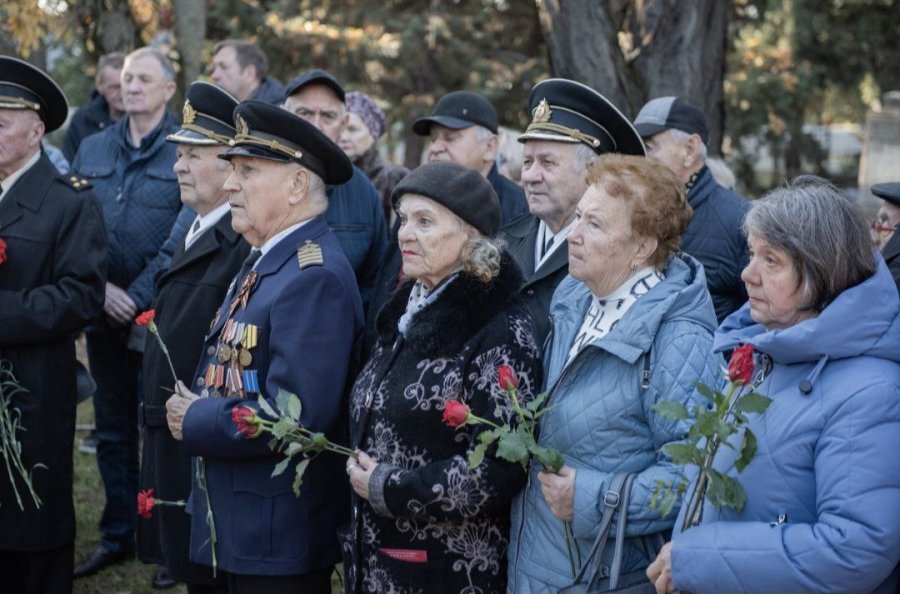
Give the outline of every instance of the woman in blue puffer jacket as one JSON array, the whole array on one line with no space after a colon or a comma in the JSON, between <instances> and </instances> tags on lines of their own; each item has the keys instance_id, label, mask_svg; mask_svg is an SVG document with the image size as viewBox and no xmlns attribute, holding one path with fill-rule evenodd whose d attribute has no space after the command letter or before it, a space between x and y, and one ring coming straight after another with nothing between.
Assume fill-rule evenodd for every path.
<instances>
[{"instance_id":1,"label":"woman in blue puffer jacket","mask_svg":"<svg viewBox=\"0 0 900 594\"><path fill-rule=\"evenodd\" d=\"M862 214L825 180L805 176L755 202L744 223L752 258L742 277L748 288L749 303L726 319L716 335L715 350L724 352L745 343L755 347L757 371L770 369L756 389L773 400L766 412L751 416L749 426L759 440L756 456L740 475L734 470L734 451L722 448L715 462L716 467L741 481L747 493L743 510L705 506L701 524L676 535L647 571L659 593L677 590L695 593L894 592L900 548L900 467L895 459L900 446L900 301L888 268L870 244L868 228Z\"/></svg>"}]
</instances>

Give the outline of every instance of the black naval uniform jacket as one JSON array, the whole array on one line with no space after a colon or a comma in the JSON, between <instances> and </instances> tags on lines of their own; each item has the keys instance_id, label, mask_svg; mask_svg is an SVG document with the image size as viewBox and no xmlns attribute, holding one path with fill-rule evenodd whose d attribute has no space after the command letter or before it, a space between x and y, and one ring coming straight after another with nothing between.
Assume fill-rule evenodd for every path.
<instances>
[{"instance_id":1,"label":"black naval uniform jacket","mask_svg":"<svg viewBox=\"0 0 900 594\"><path fill-rule=\"evenodd\" d=\"M900 292L900 231L896 230L882 250L882 254L888 266L892 276Z\"/></svg>"},{"instance_id":2,"label":"black naval uniform jacket","mask_svg":"<svg viewBox=\"0 0 900 594\"><path fill-rule=\"evenodd\" d=\"M0 265L0 359L10 362L17 379L29 392L15 396L12 405L20 411L23 430L18 432L24 466L45 465L33 471L33 486L44 505L37 511L24 483L15 478L25 509L19 510L4 463L0 464L0 551L36 552L54 549L74 541L75 522L72 494L73 467L72 460L76 404L76 379L75 335L102 313L106 279L106 237L101 207L85 181L61 177L45 153L0 199L0 236L5 242L7 260Z\"/></svg>"},{"instance_id":3,"label":"black naval uniform jacket","mask_svg":"<svg viewBox=\"0 0 900 594\"><path fill-rule=\"evenodd\" d=\"M327 452L313 459L305 471L300 496L293 494L294 465L277 477L270 476L282 456L273 453L267 445L271 437L245 438L238 433L231 419L232 408L243 405L258 409L259 389L274 407L279 389L299 395L302 403L301 425L313 431L322 432L335 441L346 444L346 396L357 371L363 331L362 305L353 271L339 242L321 215L286 236L256 262L256 278L244 307L238 306L229 317L229 305L238 288L227 293L221 312L206 339L202 358L192 386L194 392L210 393L191 404L184 416L183 433L185 450L191 455L205 457L206 480L217 536L217 567L237 575L298 575L333 566L340 560L336 529L349 515L349 483L344 470L345 458ZM234 336L245 336L239 323L255 337L247 346L234 339L227 344L252 357L241 370L255 377L256 390L249 390L245 397L223 396L224 388L202 381L210 364L217 365L216 347L230 336L229 328L235 328ZM195 477L189 508L192 515L191 560L210 565L210 532L206 522L206 497ZM303 256L320 250L321 258Z\"/></svg>"},{"instance_id":4,"label":"black naval uniform jacket","mask_svg":"<svg viewBox=\"0 0 900 594\"><path fill-rule=\"evenodd\" d=\"M250 250L250 245L231 227L231 213L226 213L217 223L202 233L185 252L183 238L179 241L169 269L158 278L153 306L156 311L155 322L161 337L168 348L177 377L186 383L190 382L202 356L204 338L230 284ZM155 497L170 501L187 499L191 489L191 460L180 441L174 439L168 429L165 406L174 384L170 368L156 338L148 334L143 360L143 401L140 411L143 445L140 484L140 490L153 488ZM212 577L209 568L189 562L190 518L181 507L162 506L155 509L151 519L138 520L138 553L143 562L164 564L173 578L194 583L207 583Z\"/></svg>"},{"instance_id":5,"label":"black naval uniform jacket","mask_svg":"<svg viewBox=\"0 0 900 594\"><path fill-rule=\"evenodd\" d=\"M535 269L535 246L540 221L529 213L516 218L501 229L501 237L505 241L507 250L522 270L526 280L520 292L533 321L535 337L539 346L543 344L550 332L551 326L549 307L554 292L559 284L568 274L568 248L567 243L555 250L536 272Z\"/></svg>"}]
</instances>

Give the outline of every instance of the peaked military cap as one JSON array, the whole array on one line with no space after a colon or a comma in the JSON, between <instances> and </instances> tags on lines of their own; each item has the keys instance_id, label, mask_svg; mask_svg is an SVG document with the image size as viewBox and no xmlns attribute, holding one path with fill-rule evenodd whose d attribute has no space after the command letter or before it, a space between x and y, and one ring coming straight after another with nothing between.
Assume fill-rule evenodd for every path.
<instances>
[{"instance_id":1,"label":"peaked military cap","mask_svg":"<svg viewBox=\"0 0 900 594\"><path fill-rule=\"evenodd\" d=\"M456 130L468 128L474 125L480 125L497 134L499 125L498 116L495 108L486 98L477 93L465 91L454 91L443 96L436 104L430 116L417 119L412 126L414 133L421 136L429 136L432 123Z\"/></svg>"},{"instance_id":2,"label":"peaked military cap","mask_svg":"<svg viewBox=\"0 0 900 594\"><path fill-rule=\"evenodd\" d=\"M889 202L896 206L900 207L900 182L887 182L873 185L871 188L872 193L879 198Z\"/></svg>"},{"instance_id":3,"label":"peaked military cap","mask_svg":"<svg viewBox=\"0 0 900 594\"><path fill-rule=\"evenodd\" d=\"M345 102L345 92L339 81L332 74L320 69L313 69L302 74L288 83L285 88L284 100L296 93L304 87L313 84L320 84L328 87L337 95L341 102Z\"/></svg>"},{"instance_id":4,"label":"peaked military cap","mask_svg":"<svg viewBox=\"0 0 900 594\"><path fill-rule=\"evenodd\" d=\"M549 79L540 82L532 89L529 100L529 108L532 114L532 122L518 139L521 143L530 140L548 140L575 143L584 143L598 153L617 153L644 156L645 150L642 140L628 119L606 98L586 85L568 79Z\"/></svg>"},{"instance_id":5,"label":"peaked military cap","mask_svg":"<svg viewBox=\"0 0 900 594\"><path fill-rule=\"evenodd\" d=\"M253 157L282 162L297 162L320 176L327 184L336 185L349 181L353 173L352 165L349 159L337 145L310 123L280 107L257 101L245 101L236 107L233 115L237 135L229 142L230 148L219 157L228 160L236 156Z\"/></svg>"},{"instance_id":6,"label":"peaked military cap","mask_svg":"<svg viewBox=\"0 0 900 594\"><path fill-rule=\"evenodd\" d=\"M234 97L216 85L202 81L195 81L189 87L183 109L182 125L180 130L167 136L167 141L184 144L214 146L215 145L227 145L234 136L236 131L233 122L233 113L239 102Z\"/></svg>"},{"instance_id":7,"label":"peaked military cap","mask_svg":"<svg viewBox=\"0 0 900 594\"><path fill-rule=\"evenodd\" d=\"M44 124L46 132L50 132L60 127L65 121L68 115L68 102L61 88L45 73L36 67L22 60L7 56L0 56L0 109L26 109L36 111Z\"/></svg>"}]
</instances>

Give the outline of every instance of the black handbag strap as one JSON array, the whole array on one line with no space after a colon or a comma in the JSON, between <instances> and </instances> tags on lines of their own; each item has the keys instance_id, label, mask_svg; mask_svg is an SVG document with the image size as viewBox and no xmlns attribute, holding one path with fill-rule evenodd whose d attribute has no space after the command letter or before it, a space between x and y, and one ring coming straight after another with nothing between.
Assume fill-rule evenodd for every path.
<instances>
[{"instance_id":1,"label":"black handbag strap","mask_svg":"<svg viewBox=\"0 0 900 594\"><path fill-rule=\"evenodd\" d=\"M600 558L607 542L612 521L616 511L624 502L623 510L626 510L630 493L631 484L634 479L635 474L623 473L615 475L603 497L604 507L599 526L599 533L583 564L576 575L573 584L581 583L589 568L593 566L589 583L593 583L596 579L600 579L601 569ZM622 544L617 541L616 546L619 565L614 568L616 575L616 582L621 569ZM617 535L621 532L624 537L624 526L625 522L620 520L617 530Z\"/></svg>"}]
</instances>

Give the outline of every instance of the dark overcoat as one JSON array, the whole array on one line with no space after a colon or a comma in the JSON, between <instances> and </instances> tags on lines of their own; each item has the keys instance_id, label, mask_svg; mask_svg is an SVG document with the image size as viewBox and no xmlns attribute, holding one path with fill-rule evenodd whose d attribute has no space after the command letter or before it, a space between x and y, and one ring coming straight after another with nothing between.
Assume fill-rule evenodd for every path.
<instances>
[{"instance_id":1,"label":"dark overcoat","mask_svg":"<svg viewBox=\"0 0 900 594\"><path fill-rule=\"evenodd\" d=\"M315 458L307 467L299 497L293 493L294 467L273 479L272 471L281 458L268 448L269 437L250 439L240 436L230 418L233 407L241 405L257 408L258 393L248 393L247 398L210 396L196 401L186 411L183 427L184 445L190 455L203 457L217 540L216 548L218 567L229 572L250 575L297 575L332 566L341 558L335 530L349 512L349 491L343 458L329 453ZM244 369L256 372L260 388L273 406L279 389L299 395L302 405L301 425L346 444L346 435L336 433L345 421L346 393L358 365L363 329L362 306L353 271L337 239L320 215L286 236L256 263L257 276L245 308L238 306L231 318L234 322L250 324L258 330L256 346L249 349L253 361ZM210 531L206 521L206 497L195 477L189 508L192 515L191 560L210 565ZM234 291L228 291L222 310L207 338L193 386L198 393L208 385L198 385L210 363L219 363L207 350L219 343ZM312 264L300 255L317 247L321 250L321 262Z\"/></svg>"},{"instance_id":2,"label":"dark overcoat","mask_svg":"<svg viewBox=\"0 0 900 594\"><path fill-rule=\"evenodd\" d=\"M26 510L19 510L3 461L0 459L0 550L31 551L51 550L73 541L75 526L72 493L72 447L74 436L76 397L74 336L103 312L106 276L106 238L101 207L87 184L60 176L46 155L42 156L11 188L5 189L0 205L0 236L6 243L6 261L0 265L0 357L10 362L16 376L29 393L15 397L13 404L20 412L23 431L18 432L24 466L45 465L33 472L33 485L44 505L37 511L22 481L16 480Z\"/></svg>"},{"instance_id":3,"label":"dark overcoat","mask_svg":"<svg viewBox=\"0 0 900 594\"><path fill-rule=\"evenodd\" d=\"M535 271L535 247L540 221L529 213L515 219L501 229L501 236L506 243L507 250L522 270L526 280L521 290L522 297L533 320L535 335L539 345L543 344L550 332L551 326L549 308L554 291L568 273L568 244L566 243L555 250L539 269Z\"/></svg>"},{"instance_id":4,"label":"dark overcoat","mask_svg":"<svg viewBox=\"0 0 900 594\"><path fill-rule=\"evenodd\" d=\"M204 338L232 280L251 247L231 226L231 213L226 213L219 221L196 239L185 252L183 239L179 243L170 267L158 280L154 308L156 312L155 322L161 337L168 348L177 377L186 383L191 380L202 355ZM170 368L155 336L148 336L143 359L143 402L140 413L143 442L140 490L153 488L155 496L170 501L187 500L191 489L191 462L181 442L173 438L166 423L165 406L174 384ZM194 583L208 582L212 577L209 568L189 562L190 518L181 507L158 507L150 520L140 519L138 525L138 553L143 562L164 564L173 578Z\"/></svg>"},{"instance_id":5,"label":"dark overcoat","mask_svg":"<svg viewBox=\"0 0 900 594\"><path fill-rule=\"evenodd\" d=\"M892 276L900 292L900 231L895 231L882 250L882 254L888 266Z\"/></svg>"},{"instance_id":6,"label":"dark overcoat","mask_svg":"<svg viewBox=\"0 0 900 594\"><path fill-rule=\"evenodd\" d=\"M351 439L379 463L369 479L369 501L355 500L353 529L344 545L347 565L357 569L349 574L348 592L504 593L506 582L506 551L509 535L509 503L525 483L524 467L497 458L492 449L477 467L468 470L468 458L486 425L472 425L455 431L441 420L448 401L457 399L471 408L473 414L500 424L512 422L512 402L497 380L498 366L510 365L517 373L522 401L530 400L541 383L541 367L529 317L517 294L523 278L514 262L504 253L500 274L487 285L464 273L449 281L440 294L413 317L405 334L398 338L398 321L405 311L413 282L405 283L384 307L378 319L379 338L371 358L357 380L351 396Z\"/></svg>"}]
</instances>

